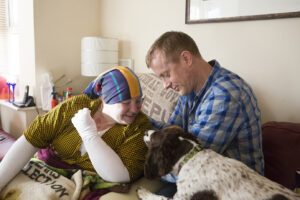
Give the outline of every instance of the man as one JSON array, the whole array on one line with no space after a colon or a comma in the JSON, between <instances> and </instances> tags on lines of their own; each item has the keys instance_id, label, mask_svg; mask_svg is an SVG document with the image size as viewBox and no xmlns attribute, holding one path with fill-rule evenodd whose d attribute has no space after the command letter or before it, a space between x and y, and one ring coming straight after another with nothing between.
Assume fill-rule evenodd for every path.
<instances>
[{"instance_id":1,"label":"man","mask_svg":"<svg viewBox=\"0 0 300 200\"><path fill-rule=\"evenodd\" d=\"M155 74L163 80L165 88L171 88L176 91L181 95L177 105L167 124L152 120L153 125L160 130L163 126L176 125L180 126L186 131L198 136L203 147L212 149L217 152L225 156L239 160L258 172L263 175L264 163L262 149L260 112L256 98L250 86L242 79L237 75L221 67L219 63L215 60L207 62L203 59L194 40L185 33L172 31L165 33L158 38L149 49L146 58L147 67L152 69ZM176 178L168 174L163 178L170 182L176 182Z\"/></svg>"}]
</instances>

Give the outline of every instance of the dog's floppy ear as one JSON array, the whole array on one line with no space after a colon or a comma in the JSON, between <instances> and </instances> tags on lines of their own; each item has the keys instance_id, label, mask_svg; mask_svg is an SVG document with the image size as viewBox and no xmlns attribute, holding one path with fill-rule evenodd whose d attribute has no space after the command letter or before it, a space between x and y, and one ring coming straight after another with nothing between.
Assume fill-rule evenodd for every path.
<instances>
[{"instance_id":1,"label":"dog's floppy ear","mask_svg":"<svg viewBox=\"0 0 300 200\"><path fill-rule=\"evenodd\" d=\"M163 176L170 172L177 161L178 159L178 155L176 155L177 150L176 147L173 146L172 141L166 141L162 144L165 144L160 146L158 151L159 151L157 158L158 174L159 176Z\"/></svg>"},{"instance_id":2,"label":"dog's floppy ear","mask_svg":"<svg viewBox=\"0 0 300 200\"><path fill-rule=\"evenodd\" d=\"M161 145L150 149L149 150L147 155L144 169L145 177L149 179L153 179L157 177L163 176L171 171L174 163L175 162L169 159L175 158L174 157L174 153L176 152L171 152L175 150L171 148L169 148L169 150L167 145Z\"/></svg>"},{"instance_id":3,"label":"dog's floppy ear","mask_svg":"<svg viewBox=\"0 0 300 200\"><path fill-rule=\"evenodd\" d=\"M144 168L144 173L145 177L149 179L153 179L157 177L158 177L158 167L156 162L157 162L156 154L153 152L151 152L156 150L154 149L150 149L148 152Z\"/></svg>"},{"instance_id":4,"label":"dog's floppy ear","mask_svg":"<svg viewBox=\"0 0 300 200\"><path fill-rule=\"evenodd\" d=\"M177 161L179 160L182 155L186 153L186 152L182 147L182 141L180 141L177 134L173 134L163 133L165 134L161 141L161 146L160 144L156 153L157 160L156 162L158 169L158 174L159 176L163 176L170 172L174 166Z\"/></svg>"},{"instance_id":5,"label":"dog's floppy ear","mask_svg":"<svg viewBox=\"0 0 300 200\"><path fill-rule=\"evenodd\" d=\"M172 126L164 129L160 132L153 133L151 137L151 144L149 147L148 153L146 159L144 172L146 178L153 179L153 178L165 175L170 172L177 161L192 148L193 145L190 142L181 140L180 136L184 137L185 135L183 129L176 127Z\"/></svg>"}]
</instances>

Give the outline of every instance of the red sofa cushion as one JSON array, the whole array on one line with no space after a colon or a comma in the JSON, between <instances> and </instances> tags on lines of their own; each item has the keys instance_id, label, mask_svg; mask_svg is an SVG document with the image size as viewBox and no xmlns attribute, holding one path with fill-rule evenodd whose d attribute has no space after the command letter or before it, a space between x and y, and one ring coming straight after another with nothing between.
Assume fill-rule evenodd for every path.
<instances>
[{"instance_id":1,"label":"red sofa cushion","mask_svg":"<svg viewBox=\"0 0 300 200\"><path fill-rule=\"evenodd\" d=\"M282 122L268 122L262 125L262 141L263 149L265 164L265 177L270 179L281 184L286 187L294 190L296 183L296 171L300 169L300 124L296 123Z\"/></svg>"},{"instance_id":2,"label":"red sofa cushion","mask_svg":"<svg viewBox=\"0 0 300 200\"><path fill-rule=\"evenodd\" d=\"M4 156L15 141L15 138L14 138L1 129L0 130L0 161L2 160Z\"/></svg>"}]
</instances>

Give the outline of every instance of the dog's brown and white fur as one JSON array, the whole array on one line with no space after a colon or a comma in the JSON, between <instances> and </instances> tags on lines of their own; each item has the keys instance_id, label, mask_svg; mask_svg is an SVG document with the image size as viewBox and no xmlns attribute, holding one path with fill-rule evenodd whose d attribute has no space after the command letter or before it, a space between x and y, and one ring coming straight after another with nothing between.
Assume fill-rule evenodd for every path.
<instances>
[{"instance_id":1,"label":"dog's brown and white fur","mask_svg":"<svg viewBox=\"0 0 300 200\"><path fill-rule=\"evenodd\" d=\"M168 173L178 174L177 187L177 192L172 199L177 200L200 200L204 199L211 200L293 200L300 199L300 195L298 195L292 191L262 176L239 161L222 156L209 149L203 149L185 163L182 168L178 169L179 164L184 158L186 154L198 144L196 137L191 134L184 133L182 129L178 127L172 126L145 136L144 139L149 149L146 160L145 167L145 177L151 179L162 176ZM137 194L140 200L167 200L168 198L154 194L143 188L137 188Z\"/></svg>"}]
</instances>

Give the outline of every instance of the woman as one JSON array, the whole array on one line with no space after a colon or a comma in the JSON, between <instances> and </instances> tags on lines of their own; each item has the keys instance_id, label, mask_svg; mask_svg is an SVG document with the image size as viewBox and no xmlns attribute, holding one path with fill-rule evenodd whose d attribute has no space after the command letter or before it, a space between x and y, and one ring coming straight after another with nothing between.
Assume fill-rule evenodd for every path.
<instances>
[{"instance_id":1,"label":"woman","mask_svg":"<svg viewBox=\"0 0 300 200\"><path fill-rule=\"evenodd\" d=\"M0 191L24 166L33 155L40 149L48 148L59 158L62 164L88 170L96 171L99 176L106 181L111 182L129 182L136 179L142 174L145 155L147 149L143 141L143 135L144 131L151 128L151 124L146 115L141 112L142 100L142 93L139 81L135 73L128 68L124 67L116 67L99 75L88 87L82 95L75 96L63 102L42 116L38 116L30 126L16 142L6 155L0 165ZM44 155L39 152L40 158Z\"/></svg>"}]
</instances>

